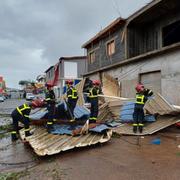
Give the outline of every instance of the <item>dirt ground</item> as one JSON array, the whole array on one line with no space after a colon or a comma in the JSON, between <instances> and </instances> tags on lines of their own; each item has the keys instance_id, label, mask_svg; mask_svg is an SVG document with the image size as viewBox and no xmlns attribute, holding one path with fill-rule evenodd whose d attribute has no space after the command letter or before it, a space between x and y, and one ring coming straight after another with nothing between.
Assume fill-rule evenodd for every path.
<instances>
[{"instance_id":1,"label":"dirt ground","mask_svg":"<svg viewBox=\"0 0 180 180\"><path fill-rule=\"evenodd\" d=\"M0 180L3 179L37 180L41 179L46 180L156 180L154 179L163 180L180 180L180 130L174 127L166 129L151 136L133 137L135 136L115 136L107 143L84 148L78 148L51 156L43 157L38 157L28 145L24 145L19 139L16 143L12 143L8 134L4 137L0 138ZM150 143L156 138L160 138L161 143L158 145ZM2 121L2 116L0 119Z\"/></svg>"},{"instance_id":2,"label":"dirt ground","mask_svg":"<svg viewBox=\"0 0 180 180\"><path fill-rule=\"evenodd\" d=\"M31 148L23 145L19 142L13 145L15 152L18 148L20 150L19 154L14 157L8 157L5 162L9 162L12 158L15 164L1 165L1 172L27 172L18 179L26 180L28 179L37 180L41 179L48 180L60 179L65 180L99 180L103 179L112 180L146 180L158 179L167 180L179 180L180 174L180 149L177 147L180 143L180 139L177 133L167 132L150 136L139 137L127 136L115 137L109 142L102 145L98 145L86 148L80 148L55 155L40 158L33 153ZM160 138L161 145L151 144L151 141L156 138ZM24 162L24 164L18 163L19 162Z\"/></svg>"}]
</instances>

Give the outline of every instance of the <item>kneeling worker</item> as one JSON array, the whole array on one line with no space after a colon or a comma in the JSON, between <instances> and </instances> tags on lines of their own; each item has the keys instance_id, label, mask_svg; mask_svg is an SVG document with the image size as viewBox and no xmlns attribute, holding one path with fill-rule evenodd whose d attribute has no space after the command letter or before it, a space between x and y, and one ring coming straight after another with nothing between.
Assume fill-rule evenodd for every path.
<instances>
[{"instance_id":1,"label":"kneeling worker","mask_svg":"<svg viewBox=\"0 0 180 180\"><path fill-rule=\"evenodd\" d=\"M12 141L18 140L17 135L19 131L18 124L19 121L23 123L24 125L25 136L28 137L26 136L31 136L29 125L30 121L29 119L29 115L31 111L31 109L33 109L37 107L37 105L35 101L31 101L33 102L25 103L22 105L18 107L14 110L13 111L11 115L13 121L12 125L13 129L11 133L11 134Z\"/></svg>"}]
</instances>

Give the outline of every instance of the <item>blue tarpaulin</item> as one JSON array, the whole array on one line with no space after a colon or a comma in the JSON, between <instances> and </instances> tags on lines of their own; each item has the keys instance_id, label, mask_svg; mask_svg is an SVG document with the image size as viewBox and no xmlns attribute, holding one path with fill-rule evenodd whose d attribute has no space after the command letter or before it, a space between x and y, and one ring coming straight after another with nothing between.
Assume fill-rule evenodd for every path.
<instances>
[{"instance_id":1,"label":"blue tarpaulin","mask_svg":"<svg viewBox=\"0 0 180 180\"><path fill-rule=\"evenodd\" d=\"M56 134L63 135L64 134L71 135L73 130L81 128L83 126L78 125L74 126L76 125L64 125L54 124L53 127L52 131L51 129L51 134Z\"/></svg>"},{"instance_id":2,"label":"blue tarpaulin","mask_svg":"<svg viewBox=\"0 0 180 180\"><path fill-rule=\"evenodd\" d=\"M54 118L57 119L68 119L68 116L66 103L62 102L56 105L56 106ZM86 108L82 106L76 106L74 110L74 115L75 119L80 120L87 120L89 118L90 114L89 110ZM47 119L48 117L48 111L45 109L44 108L41 112L41 110L35 113L30 115L30 119L36 120L41 119Z\"/></svg>"},{"instance_id":3,"label":"blue tarpaulin","mask_svg":"<svg viewBox=\"0 0 180 180\"><path fill-rule=\"evenodd\" d=\"M121 109L120 114L120 121L123 122L127 122L125 123L132 122L133 122L133 117L135 102L130 102L126 103ZM145 119L144 117L145 122L154 122L155 120L155 116L153 115L145 115Z\"/></svg>"},{"instance_id":4,"label":"blue tarpaulin","mask_svg":"<svg viewBox=\"0 0 180 180\"><path fill-rule=\"evenodd\" d=\"M103 124L99 125L98 125L94 128L88 130L92 132L102 133L104 131L109 129L109 127L107 125Z\"/></svg>"},{"instance_id":5,"label":"blue tarpaulin","mask_svg":"<svg viewBox=\"0 0 180 180\"><path fill-rule=\"evenodd\" d=\"M82 128L82 125L66 125L54 124L53 127L52 131L51 129L51 134L57 134L61 135L65 134L70 135L72 134L72 131L77 129ZM106 125L102 124L101 125L97 125L95 128L89 129L90 132L103 133L104 131L109 129L110 128Z\"/></svg>"},{"instance_id":6,"label":"blue tarpaulin","mask_svg":"<svg viewBox=\"0 0 180 180\"><path fill-rule=\"evenodd\" d=\"M90 115L90 111L86 108L82 106L76 106L74 110L74 115L76 119L88 119Z\"/></svg>"}]
</instances>

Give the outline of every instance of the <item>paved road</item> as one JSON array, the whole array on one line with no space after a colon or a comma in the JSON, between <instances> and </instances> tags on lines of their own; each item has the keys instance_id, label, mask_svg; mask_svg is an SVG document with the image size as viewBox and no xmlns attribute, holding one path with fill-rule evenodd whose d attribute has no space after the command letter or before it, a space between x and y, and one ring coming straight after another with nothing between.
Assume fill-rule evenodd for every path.
<instances>
[{"instance_id":1,"label":"paved road","mask_svg":"<svg viewBox=\"0 0 180 180\"><path fill-rule=\"evenodd\" d=\"M3 102L0 102L0 114L4 114L3 113L7 114L11 114L12 110L18 106L24 103L26 101L23 99L8 99Z\"/></svg>"}]
</instances>

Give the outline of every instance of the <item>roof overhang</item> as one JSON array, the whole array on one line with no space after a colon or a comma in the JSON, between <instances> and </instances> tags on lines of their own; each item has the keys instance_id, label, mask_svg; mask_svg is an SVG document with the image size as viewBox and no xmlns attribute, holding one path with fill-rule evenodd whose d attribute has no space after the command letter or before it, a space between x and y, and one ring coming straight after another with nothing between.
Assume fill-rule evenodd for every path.
<instances>
[{"instance_id":1,"label":"roof overhang","mask_svg":"<svg viewBox=\"0 0 180 180\"><path fill-rule=\"evenodd\" d=\"M98 40L99 39L107 33L112 30L120 26L125 24L126 20L120 17L118 18L102 30L98 33L92 38L84 44L83 43L82 48L86 48L93 42Z\"/></svg>"},{"instance_id":2,"label":"roof overhang","mask_svg":"<svg viewBox=\"0 0 180 180\"><path fill-rule=\"evenodd\" d=\"M59 61L66 60L86 60L87 58L87 56L71 56L67 57L61 57L60 56Z\"/></svg>"},{"instance_id":3,"label":"roof overhang","mask_svg":"<svg viewBox=\"0 0 180 180\"><path fill-rule=\"evenodd\" d=\"M140 9L130 16L127 20L127 24L143 24L151 22L153 22L160 17L161 17L172 11L172 12L176 9L178 10L180 7L180 1L178 0L153 0L153 1L149 3L145 6Z\"/></svg>"},{"instance_id":4,"label":"roof overhang","mask_svg":"<svg viewBox=\"0 0 180 180\"><path fill-rule=\"evenodd\" d=\"M50 66L45 72L46 73L51 70L54 66Z\"/></svg>"}]
</instances>

